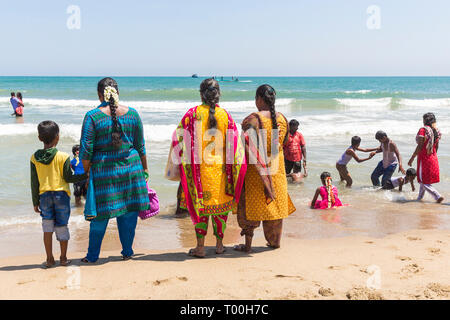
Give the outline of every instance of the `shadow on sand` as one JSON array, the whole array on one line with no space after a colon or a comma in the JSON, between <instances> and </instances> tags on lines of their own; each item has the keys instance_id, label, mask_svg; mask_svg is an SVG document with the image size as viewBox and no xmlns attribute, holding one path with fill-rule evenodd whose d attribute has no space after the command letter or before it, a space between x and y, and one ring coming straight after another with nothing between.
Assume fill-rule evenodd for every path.
<instances>
[{"instance_id":1,"label":"shadow on sand","mask_svg":"<svg viewBox=\"0 0 450 320\"><path fill-rule=\"evenodd\" d=\"M131 260L140 261L150 261L163 262L168 261L175 262L200 259L201 260L228 258L235 258L248 257L260 253L274 250L273 248L265 247L253 247L251 253L238 252L231 247L226 247L226 251L221 254L215 254L215 247L205 247L206 256L203 258L199 258L190 256L185 252L174 252L150 254L147 255L143 254L135 254ZM106 258L100 258L96 263L84 263L79 259L72 259L70 266L81 266L86 267L103 265L109 263L124 262L121 256L110 256ZM28 265L8 266L0 267L0 271L14 271L38 269L47 269L41 264L32 264ZM49 269L59 268L59 261L57 261L57 264Z\"/></svg>"}]
</instances>

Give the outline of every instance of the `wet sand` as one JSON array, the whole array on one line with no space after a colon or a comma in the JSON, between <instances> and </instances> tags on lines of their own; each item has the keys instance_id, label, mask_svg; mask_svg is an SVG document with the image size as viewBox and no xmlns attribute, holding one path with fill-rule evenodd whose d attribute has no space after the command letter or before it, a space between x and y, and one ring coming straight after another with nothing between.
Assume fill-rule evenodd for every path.
<instances>
[{"instance_id":1,"label":"wet sand","mask_svg":"<svg viewBox=\"0 0 450 320\"><path fill-rule=\"evenodd\" d=\"M357 236L334 239L303 240L288 238L283 239L281 249L273 250L266 248L263 239L257 239L253 254L245 254L232 250L230 246L224 255L215 255L213 246L208 248L206 258L198 259L187 256L188 247L181 250L150 250L137 249L134 260L122 262L118 251L103 251L99 263L92 265L81 265L77 259L83 257L83 252L72 252L69 257L75 260L71 267L57 267L44 270L40 264L44 258L43 254L0 259L0 279L3 288L9 289L0 291L0 299L372 299L450 299L450 275L447 271L450 259L450 231L414 230L380 238L374 238Z\"/></svg>"},{"instance_id":2,"label":"wet sand","mask_svg":"<svg viewBox=\"0 0 450 320\"><path fill-rule=\"evenodd\" d=\"M340 190L340 197L343 203L350 202L350 206L336 210L311 210L308 205L312 197L311 181L306 185L289 185L289 192L297 210L283 222L283 237L297 239L330 239L353 236L365 236L377 238L410 230L429 230L433 229L450 230L450 196L444 192L446 199L441 205L435 203L429 198L420 203L413 201L417 194L407 191L403 193L387 191L376 191L369 187L358 187L348 190L338 183L336 184ZM194 246L196 242L194 228L189 217L176 218L174 214L175 204L168 204L158 216L145 221L139 220L136 232L135 246L147 250L175 250ZM30 219L34 219L32 223L14 224L0 228L0 258L43 253L42 234L39 216L33 213ZM73 208L69 225L71 236L69 252L82 252L87 251L89 223L84 221L81 208ZM102 249L120 252L121 248L116 227L116 221L112 219L108 228ZM241 241L240 231L235 216L229 216L224 241L226 245ZM206 243L213 245L215 241L210 224ZM258 228L254 237L263 238L262 231Z\"/></svg>"}]
</instances>

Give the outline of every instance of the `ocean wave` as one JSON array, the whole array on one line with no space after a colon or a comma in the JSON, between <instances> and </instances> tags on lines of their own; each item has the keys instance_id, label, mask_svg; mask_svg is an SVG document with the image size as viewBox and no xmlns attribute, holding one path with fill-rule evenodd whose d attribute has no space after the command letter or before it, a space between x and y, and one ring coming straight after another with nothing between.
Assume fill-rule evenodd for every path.
<instances>
[{"instance_id":1,"label":"ocean wave","mask_svg":"<svg viewBox=\"0 0 450 320\"><path fill-rule=\"evenodd\" d=\"M401 99L399 100L399 104L404 106L413 107L429 108L436 107L449 107L450 105L450 98L441 98L439 99Z\"/></svg>"},{"instance_id":2,"label":"ocean wave","mask_svg":"<svg viewBox=\"0 0 450 320\"><path fill-rule=\"evenodd\" d=\"M421 124L421 119L408 120L388 119L376 119L369 117L358 116L357 118L348 114L343 113L341 114L332 114L301 116L291 116L300 122L300 130L307 136L314 138L322 138L331 136L348 135L371 135L380 130L384 130L390 135L394 136L403 135L415 135ZM170 141L171 137L177 126L176 124L158 125L144 123L144 135L147 143L154 143ZM0 137L17 136L35 136L37 133L37 124L0 124ZM79 142L81 134L81 124L66 124L62 123L60 126L60 137L63 139L69 139L74 142ZM442 133L446 135L450 134L450 119L443 119L438 123Z\"/></svg>"},{"instance_id":3,"label":"ocean wave","mask_svg":"<svg viewBox=\"0 0 450 320\"><path fill-rule=\"evenodd\" d=\"M385 97L387 98L367 99L353 99L349 98L343 99L333 99L336 101L341 105L347 107L353 108L358 107L364 107L385 108L390 107L392 101L392 97Z\"/></svg>"},{"instance_id":4,"label":"ocean wave","mask_svg":"<svg viewBox=\"0 0 450 320\"><path fill-rule=\"evenodd\" d=\"M121 101L121 104L129 106L144 111L186 111L190 108L200 104L199 101ZM25 107L53 108L54 107L80 107L86 110L86 111L99 105L99 100L93 100L71 99L67 100L61 99L49 99L32 98L24 100ZM228 110L241 111L248 108L255 108L255 100L250 100L248 101L223 101L219 104ZM277 99L277 107L285 108L289 106L295 99ZM0 104L4 106L10 107L9 98L4 98L0 98Z\"/></svg>"},{"instance_id":5,"label":"ocean wave","mask_svg":"<svg viewBox=\"0 0 450 320\"><path fill-rule=\"evenodd\" d=\"M40 215L35 215L31 216L27 215L28 216L24 216L8 217L0 218L0 227L8 227L21 225L40 224L42 223L42 218L38 216ZM80 215L71 215L69 222L69 225L76 225L78 226L84 222L85 222L84 216Z\"/></svg>"},{"instance_id":6,"label":"ocean wave","mask_svg":"<svg viewBox=\"0 0 450 320\"><path fill-rule=\"evenodd\" d=\"M390 97L383 97L385 98L367 99L354 99L350 98L340 99L333 99L337 102L342 106L352 108L364 108L371 107L376 108L383 109L396 106L400 108L404 107L409 108L446 108L450 106L450 98L421 99L408 99L406 98L394 99Z\"/></svg>"},{"instance_id":7,"label":"ocean wave","mask_svg":"<svg viewBox=\"0 0 450 320\"><path fill-rule=\"evenodd\" d=\"M144 133L146 141L158 142L165 141L169 141L172 134L178 125L173 124L171 125L150 125L144 124ZM22 136L33 135L37 134L37 124L0 124L0 137ZM60 130L60 137L64 139L69 139L75 142L80 141L82 124L59 124Z\"/></svg>"},{"instance_id":8,"label":"ocean wave","mask_svg":"<svg viewBox=\"0 0 450 320\"><path fill-rule=\"evenodd\" d=\"M357 90L355 91L344 91L344 93L349 94L366 94L372 92L372 90Z\"/></svg>"}]
</instances>

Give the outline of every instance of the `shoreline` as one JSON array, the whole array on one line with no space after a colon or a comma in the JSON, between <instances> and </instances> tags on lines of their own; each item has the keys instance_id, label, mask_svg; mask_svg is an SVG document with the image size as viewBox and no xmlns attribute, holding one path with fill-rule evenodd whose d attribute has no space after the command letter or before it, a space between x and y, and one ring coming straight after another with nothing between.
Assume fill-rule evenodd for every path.
<instances>
[{"instance_id":1,"label":"shoreline","mask_svg":"<svg viewBox=\"0 0 450 320\"><path fill-rule=\"evenodd\" d=\"M303 299L450 299L450 274L446 273L450 259L450 230L412 230L377 238L358 236L330 239L305 240L283 237L281 249L273 250L266 248L264 239L255 239L255 249L253 254L245 254L232 250L232 246L227 245L227 253L215 256L213 247L207 246L207 257L201 260L187 256L188 247L181 250L147 250L135 249L135 257L129 261L120 261L120 250L102 252L99 262L91 265L79 264L84 252L69 252L69 258L73 261L71 267L56 267L45 270L40 267L45 258L44 254L0 259L0 280L9 291L0 293L0 299L188 299L219 299L223 300L266 299L296 300ZM55 249L55 259L59 254L59 249Z\"/></svg>"}]
</instances>

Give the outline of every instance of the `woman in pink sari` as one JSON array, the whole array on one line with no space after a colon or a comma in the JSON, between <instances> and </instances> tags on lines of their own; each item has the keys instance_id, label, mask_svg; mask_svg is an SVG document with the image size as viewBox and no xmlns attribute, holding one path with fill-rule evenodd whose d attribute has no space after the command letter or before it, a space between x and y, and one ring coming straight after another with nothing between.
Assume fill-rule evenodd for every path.
<instances>
[{"instance_id":1,"label":"woman in pink sari","mask_svg":"<svg viewBox=\"0 0 450 320\"><path fill-rule=\"evenodd\" d=\"M220 254L224 252L223 240L228 214L236 208L239 201L246 170L245 153L234 121L227 111L219 106L220 90L218 82L213 79L206 79L201 83L200 90L202 104L190 109L183 117L178 127L172 143L175 155L179 154L181 184L183 193L181 197L180 207L188 210L194 225L197 241L197 247L190 250L189 255L201 258L205 256L204 243L210 216L212 221L216 243L216 253Z\"/></svg>"}]
</instances>

